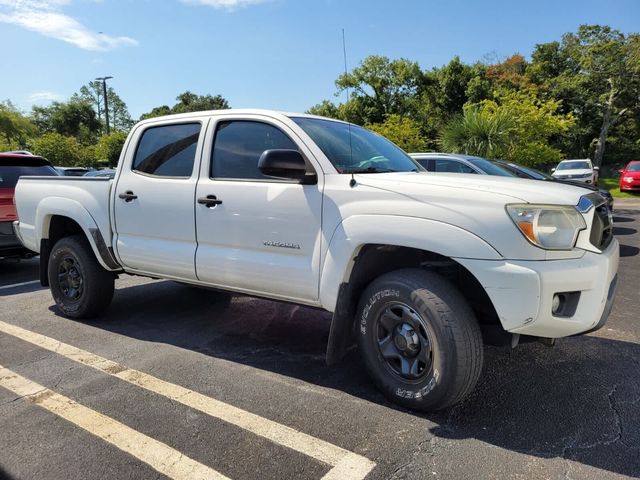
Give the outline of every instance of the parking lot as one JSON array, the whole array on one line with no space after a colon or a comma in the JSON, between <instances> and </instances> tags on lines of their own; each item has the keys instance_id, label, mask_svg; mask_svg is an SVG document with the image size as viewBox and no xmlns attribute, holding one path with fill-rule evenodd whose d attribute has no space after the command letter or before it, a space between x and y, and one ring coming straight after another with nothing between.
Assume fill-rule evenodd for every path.
<instances>
[{"instance_id":1,"label":"parking lot","mask_svg":"<svg viewBox=\"0 0 640 480\"><path fill-rule=\"evenodd\" d=\"M316 310L246 297L234 297L227 308L209 293L168 282L124 276L117 282L115 299L106 316L88 324L59 317L48 290L38 285L38 260L0 263L0 479L164 478L307 479L543 478L601 479L640 477L640 201L617 201L615 233L621 245L620 288L608 325L594 334L560 340L553 349L537 343L524 344L515 349L486 347L484 373L475 393L462 404L437 414L417 414L389 404L370 382L355 350L339 365L327 367L323 359L331 315Z\"/></svg>"}]
</instances>

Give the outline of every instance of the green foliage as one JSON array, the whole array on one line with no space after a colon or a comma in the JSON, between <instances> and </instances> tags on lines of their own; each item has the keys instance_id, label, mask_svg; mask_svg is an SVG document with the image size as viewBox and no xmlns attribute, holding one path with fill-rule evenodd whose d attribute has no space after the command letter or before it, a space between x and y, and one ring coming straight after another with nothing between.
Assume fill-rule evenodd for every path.
<instances>
[{"instance_id":1,"label":"green foliage","mask_svg":"<svg viewBox=\"0 0 640 480\"><path fill-rule=\"evenodd\" d=\"M122 148L127 137L127 134L123 132L112 132L111 134L102 136L99 140L95 147L95 160L101 164L112 167L117 164Z\"/></svg>"},{"instance_id":2,"label":"green foliage","mask_svg":"<svg viewBox=\"0 0 640 480\"><path fill-rule=\"evenodd\" d=\"M387 117L383 123L367 124L366 127L376 132L390 140L407 152L419 152L424 150L426 146L422 136L420 126L415 120L395 114L387 115Z\"/></svg>"},{"instance_id":3,"label":"green foliage","mask_svg":"<svg viewBox=\"0 0 640 480\"><path fill-rule=\"evenodd\" d=\"M142 120L155 117L172 114L211 110L227 109L230 108L228 101L220 95L198 95L189 91L185 91L176 97L177 103L172 107L165 105L153 108L150 112L144 114L139 118Z\"/></svg>"},{"instance_id":4,"label":"green foliage","mask_svg":"<svg viewBox=\"0 0 640 480\"><path fill-rule=\"evenodd\" d=\"M636 33L626 35L607 26L593 25L581 25L576 33L566 33L560 42L553 42L537 45L532 55L532 62L526 70L532 81L540 85L543 97L562 100L563 112L572 112L576 118L576 126L554 142L574 158L593 157L597 163L604 158L607 163L616 163L624 158L638 154L638 147L632 141L640 136L640 36ZM604 157L605 142L617 138L610 158ZM625 137L631 141L624 141Z\"/></svg>"},{"instance_id":5,"label":"green foliage","mask_svg":"<svg viewBox=\"0 0 640 480\"><path fill-rule=\"evenodd\" d=\"M470 154L492 159L503 158L513 145L513 137L517 128L517 120L513 112L506 109L500 109L496 111L490 111L477 105L465 109L464 114L451 121L443 130L440 137L440 144L446 152Z\"/></svg>"},{"instance_id":6,"label":"green foliage","mask_svg":"<svg viewBox=\"0 0 640 480\"><path fill-rule=\"evenodd\" d=\"M133 126L134 122L130 115L126 104L115 91L112 86L107 86L107 102L109 117L110 128L114 130L126 132ZM72 100L77 99L82 100L92 105L97 114L98 119L102 124L102 131L106 131L105 124L106 120L104 99L103 84L101 81L95 80L80 88L79 93L73 96Z\"/></svg>"},{"instance_id":7,"label":"green foliage","mask_svg":"<svg viewBox=\"0 0 640 480\"><path fill-rule=\"evenodd\" d=\"M96 139L101 129L101 125L91 104L88 102L79 98L75 98L67 102L54 102L49 106L34 106L32 110L32 117L34 122L41 132L45 133L54 132L66 136L72 136L84 143L93 143Z\"/></svg>"},{"instance_id":8,"label":"green foliage","mask_svg":"<svg viewBox=\"0 0 640 480\"><path fill-rule=\"evenodd\" d=\"M422 80L422 73L418 64L403 58L395 60L391 60L383 56L373 55L366 58L355 68L350 72L340 75L335 83L338 89L337 95L348 89L350 106L345 113L349 115L348 120L362 124L383 122L387 115L394 114L405 115L415 110L414 100Z\"/></svg>"},{"instance_id":9,"label":"green foliage","mask_svg":"<svg viewBox=\"0 0 640 480\"><path fill-rule=\"evenodd\" d=\"M88 160L87 155L82 146L75 137L66 136L56 132L48 132L31 141L30 148L33 153L44 157L57 166L72 166L87 165Z\"/></svg>"},{"instance_id":10,"label":"green foliage","mask_svg":"<svg viewBox=\"0 0 640 480\"><path fill-rule=\"evenodd\" d=\"M561 151L549 145L549 139L562 134L572 127L574 120L572 114L558 114L559 101L538 99L534 89L517 91L511 90L498 91L495 100L485 100L477 104L466 107L462 116L454 120L443 129L440 141L446 151L471 154L494 159L507 159L529 166L558 162L562 157Z\"/></svg>"},{"instance_id":11,"label":"green foliage","mask_svg":"<svg viewBox=\"0 0 640 480\"><path fill-rule=\"evenodd\" d=\"M36 134L37 129L33 122L14 107L9 101L0 102L0 151L13 150L24 148L28 138Z\"/></svg>"}]
</instances>

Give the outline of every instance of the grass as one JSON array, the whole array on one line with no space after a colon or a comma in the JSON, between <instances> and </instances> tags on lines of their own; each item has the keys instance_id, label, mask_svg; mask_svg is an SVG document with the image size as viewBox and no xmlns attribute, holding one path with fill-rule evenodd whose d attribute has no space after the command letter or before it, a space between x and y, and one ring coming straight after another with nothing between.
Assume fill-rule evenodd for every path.
<instances>
[{"instance_id":1,"label":"grass","mask_svg":"<svg viewBox=\"0 0 640 480\"><path fill-rule=\"evenodd\" d=\"M640 193L634 192L621 192L619 188L619 178L599 178L598 181L598 186L605 189L609 190L614 198L633 198L640 199Z\"/></svg>"}]
</instances>

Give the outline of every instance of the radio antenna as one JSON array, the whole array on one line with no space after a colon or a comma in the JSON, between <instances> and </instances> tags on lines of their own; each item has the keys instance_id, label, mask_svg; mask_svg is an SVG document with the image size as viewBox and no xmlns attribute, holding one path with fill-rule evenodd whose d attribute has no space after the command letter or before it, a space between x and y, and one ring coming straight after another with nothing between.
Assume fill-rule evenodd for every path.
<instances>
[{"instance_id":1,"label":"radio antenna","mask_svg":"<svg viewBox=\"0 0 640 480\"><path fill-rule=\"evenodd\" d=\"M351 175L352 173L351 179L349 185L353 188L356 184L353 171L353 158L352 139L351 124L348 118L347 120L349 135L350 159L350 165L352 170ZM345 31L343 27L342 29L343 56L344 63L344 67L345 81L348 74L347 61L346 48ZM347 107L347 104L350 99L349 87L347 81L346 92L346 98L345 107ZM347 108L345 108L345 113L347 112Z\"/></svg>"}]
</instances>

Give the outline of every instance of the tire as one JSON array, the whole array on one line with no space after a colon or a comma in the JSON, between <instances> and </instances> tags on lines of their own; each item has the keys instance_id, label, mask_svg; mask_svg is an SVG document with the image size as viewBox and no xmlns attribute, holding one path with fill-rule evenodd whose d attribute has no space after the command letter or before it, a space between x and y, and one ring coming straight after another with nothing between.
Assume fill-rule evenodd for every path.
<instances>
[{"instance_id":1,"label":"tire","mask_svg":"<svg viewBox=\"0 0 640 480\"><path fill-rule=\"evenodd\" d=\"M53 299L64 316L75 319L89 319L97 316L107 308L112 299L114 291L114 274L104 269L98 262L87 240L81 234L63 238L56 243L51 252L48 265L48 277Z\"/></svg>"},{"instance_id":2,"label":"tire","mask_svg":"<svg viewBox=\"0 0 640 480\"><path fill-rule=\"evenodd\" d=\"M440 410L458 403L473 390L480 376L483 362L483 347L480 329L472 310L457 289L444 278L432 272L418 269L403 269L384 274L369 285L362 294L357 311L356 324L357 343L369 375L380 390L392 401L410 409L424 411Z\"/></svg>"}]
</instances>

